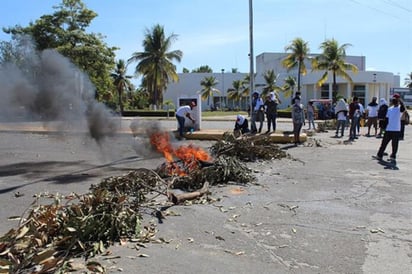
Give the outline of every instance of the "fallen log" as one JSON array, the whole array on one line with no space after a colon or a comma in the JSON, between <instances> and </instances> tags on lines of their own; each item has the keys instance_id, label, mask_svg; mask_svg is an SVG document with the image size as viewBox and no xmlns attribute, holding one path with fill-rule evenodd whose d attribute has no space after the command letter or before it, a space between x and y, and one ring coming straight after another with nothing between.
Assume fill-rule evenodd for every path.
<instances>
[{"instance_id":1,"label":"fallen log","mask_svg":"<svg viewBox=\"0 0 412 274\"><path fill-rule=\"evenodd\" d=\"M169 201L170 201L175 204L175 205L180 204L187 200L193 200L198 198L208 193L209 191L209 183L206 181L201 189L200 189L196 191L186 193L176 194L170 191L169 190L167 194Z\"/></svg>"}]
</instances>

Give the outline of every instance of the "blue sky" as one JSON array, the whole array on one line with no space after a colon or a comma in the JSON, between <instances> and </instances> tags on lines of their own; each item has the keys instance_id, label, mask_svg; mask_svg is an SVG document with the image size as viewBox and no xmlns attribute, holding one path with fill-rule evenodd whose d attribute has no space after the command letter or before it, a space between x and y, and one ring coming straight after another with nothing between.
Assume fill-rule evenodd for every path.
<instances>
[{"instance_id":1,"label":"blue sky","mask_svg":"<svg viewBox=\"0 0 412 274\"><path fill-rule=\"evenodd\" d=\"M308 41L311 53L319 53L319 46L325 39L334 38L341 44L348 43L353 45L347 49L347 55L357 55L366 56L366 70L386 71L401 75L401 86L406 74L412 72L412 1L408 0L253 0L254 26L254 56L266 52L283 52L285 48L296 36ZM94 19L88 31L102 33L105 37L107 45L121 47L117 54L117 59L128 59L133 52L140 51L145 29L157 24L163 25L167 35L174 33L179 36L172 48L182 50L183 56L181 63L176 63L178 73L185 67L191 70L202 65L209 65L215 72L226 71L236 68L241 72L249 72L249 0L83 0L87 7L97 13L98 17ZM34 21L44 14L51 14L54 6L60 4L61 0L2 0L2 7L0 17L0 26L5 27L17 25L27 26L30 21ZM9 40L9 36L1 32L0 40ZM132 74L134 67L128 68Z\"/></svg>"}]
</instances>

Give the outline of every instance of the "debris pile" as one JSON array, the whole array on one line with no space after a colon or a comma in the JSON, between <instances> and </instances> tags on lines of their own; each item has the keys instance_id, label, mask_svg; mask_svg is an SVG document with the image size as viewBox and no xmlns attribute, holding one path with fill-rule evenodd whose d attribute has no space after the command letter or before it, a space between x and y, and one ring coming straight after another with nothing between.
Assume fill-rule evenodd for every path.
<instances>
[{"instance_id":1,"label":"debris pile","mask_svg":"<svg viewBox=\"0 0 412 274\"><path fill-rule=\"evenodd\" d=\"M191 146L172 147L166 134L159 133L152 136L151 142L154 147L165 156L166 162L154 170L140 168L121 176L106 177L97 185L92 185L89 193L83 195L73 194L67 196L57 195L36 195L36 200L22 217L19 226L0 237L0 270L12 273L52 273L71 270L69 259L76 257L89 258L105 252L106 248L114 243L131 240L143 242L154 240L156 229L152 226L143 225L142 210L153 210L155 216L163 214L157 208L153 208L157 197L163 198L163 205L169 206L198 198L209 193L209 185L234 184L246 184L256 179L243 161L278 159L289 156L265 136L255 136L235 138L230 134L225 134L225 138L212 146L211 151L214 159L202 149ZM102 266L94 262L89 269L94 271ZM45 198L54 200L49 204L45 204ZM176 189L184 192L179 194Z\"/></svg>"},{"instance_id":2,"label":"debris pile","mask_svg":"<svg viewBox=\"0 0 412 274\"><path fill-rule=\"evenodd\" d=\"M217 156L224 155L237 158L243 161L254 161L259 159L264 160L268 160L279 159L284 158L289 156L285 151L281 150L279 146L271 141L269 136L265 135L258 135L242 136L237 138L230 132L226 132L223 136L222 140L215 143L211 148L212 154Z\"/></svg>"},{"instance_id":3,"label":"debris pile","mask_svg":"<svg viewBox=\"0 0 412 274\"><path fill-rule=\"evenodd\" d=\"M54 195L36 195L36 199L28 212L27 216L22 216L18 228L12 229L0 238L0 270L10 273L40 273L55 273L62 270L70 270L68 259L75 257L81 257L88 258L101 253L110 245L123 239L138 239L145 242L149 236L153 234L152 228L142 225L142 218L140 210L146 200L145 195L153 190L153 186L157 183L156 176L152 171L140 169L123 176L106 178L100 185L91 187L91 192L83 195L72 194L68 196ZM46 205L44 198L53 199L53 203Z\"/></svg>"}]
</instances>

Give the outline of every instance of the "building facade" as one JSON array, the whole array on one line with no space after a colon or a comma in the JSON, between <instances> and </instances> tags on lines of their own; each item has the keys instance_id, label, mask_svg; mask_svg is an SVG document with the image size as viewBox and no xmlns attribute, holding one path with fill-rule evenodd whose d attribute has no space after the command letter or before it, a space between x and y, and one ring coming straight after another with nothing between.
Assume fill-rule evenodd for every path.
<instances>
[{"instance_id":1,"label":"building facade","mask_svg":"<svg viewBox=\"0 0 412 274\"><path fill-rule=\"evenodd\" d=\"M354 83L350 83L341 77L337 77L337 95L346 98L349 102L353 96L357 96L363 104L370 102L373 97L389 99L391 90L395 88L400 88L400 76L390 72L376 71L366 71L366 58L363 56L346 56L345 62L358 66L358 73L348 72ZM249 73L223 73L183 73L179 74L179 82L175 83L170 83L164 94L164 99L178 102L178 97L186 97L195 96L200 93L202 88L200 83L205 77L214 76L219 83L215 88L219 90L220 94L215 93L214 98L210 98L209 105L206 101L202 101L202 109L205 110L215 107L227 109L235 109L240 108L246 110L249 104L250 97L246 96L239 102L234 102L228 99L227 94L233 87L233 81L238 80L243 80ZM286 58L287 53L263 53L256 56L256 65L255 90L261 91L265 84L263 76L267 70L273 70L278 75L277 86L284 86L284 80L289 76L294 76L297 80L297 69L288 71L282 66L282 60ZM332 88L333 77L331 71L325 84L318 86L317 82L325 71L312 71L311 64L309 61L305 61L307 72L306 76L301 75L301 85L302 103L305 104L311 99L333 99ZM280 108L287 108L290 104L290 98L285 98L284 94L280 93L281 103ZM313 57L317 55L310 55Z\"/></svg>"}]
</instances>

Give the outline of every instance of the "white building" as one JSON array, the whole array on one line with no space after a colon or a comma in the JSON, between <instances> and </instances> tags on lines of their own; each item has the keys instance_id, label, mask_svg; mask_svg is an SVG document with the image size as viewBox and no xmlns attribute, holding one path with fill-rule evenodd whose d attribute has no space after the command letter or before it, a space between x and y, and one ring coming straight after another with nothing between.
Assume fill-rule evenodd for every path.
<instances>
[{"instance_id":1,"label":"white building","mask_svg":"<svg viewBox=\"0 0 412 274\"><path fill-rule=\"evenodd\" d=\"M363 56L347 56L345 61L358 67L358 73L348 72L354 82L352 84L340 77L337 77L337 91L339 95L350 100L353 96L357 96L364 104L370 102L373 97L384 98L388 100L390 96L390 88L400 88L400 76L390 72L376 71L366 71L366 58ZM234 103L227 99L227 90L232 88L232 84L234 80L243 80L248 73L180 73L178 83L170 83L164 94L164 100L172 100L177 107L177 101L179 97L187 97L196 96L202 88L200 84L201 80L208 76L214 76L219 83L216 87L222 93L216 94L210 100L210 105L227 107L232 108ZM273 69L276 74L279 74L277 85L283 86L285 77L290 76L297 78L297 69L288 72L282 65L282 61L287 55L287 53L262 53L256 57L256 68L255 89L260 91L264 83L263 74L267 71ZM308 72L305 76L301 75L301 85L302 103L304 104L311 99L332 99L332 83L333 79L331 71L326 83L320 87L316 83L321 77L324 71L316 71L312 72L311 64L308 60L305 64ZM282 102L279 108L286 108L290 103L289 98L284 98L283 94L279 94ZM245 97L245 102L241 103L242 108L247 109L249 97ZM202 101L202 110L210 109L206 101Z\"/></svg>"}]
</instances>

